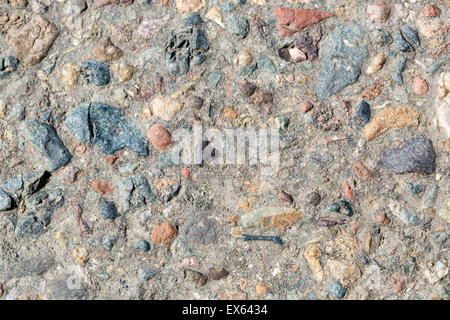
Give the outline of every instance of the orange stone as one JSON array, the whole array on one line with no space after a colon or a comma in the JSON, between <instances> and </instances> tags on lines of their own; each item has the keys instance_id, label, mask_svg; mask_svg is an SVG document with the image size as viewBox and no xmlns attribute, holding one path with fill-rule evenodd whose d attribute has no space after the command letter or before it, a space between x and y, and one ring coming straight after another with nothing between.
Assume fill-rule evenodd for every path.
<instances>
[{"instance_id":1,"label":"orange stone","mask_svg":"<svg viewBox=\"0 0 450 320\"><path fill-rule=\"evenodd\" d=\"M106 156L105 158L106 162L110 165L112 165L116 162L119 157L120 156L115 155L113 156Z\"/></svg>"},{"instance_id":2,"label":"orange stone","mask_svg":"<svg viewBox=\"0 0 450 320\"><path fill-rule=\"evenodd\" d=\"M165 223L158 223L153 230L151 234L151 240L156 243L162 245L166 245L170 243L175 237L176 235L176 231L174 227L168 222L163 222Z\"/></svg>"},{"instance_id":3,"label":"orange stone","mask_svg":"<svg viewBox=\"0 0 450 320\"><path fill-rule=\"evenodd\" d=\"M306 113L311 110L314 106L311 102L307 101L303 101L302 103L301 101L300 107L299 105L301 111L304 113Z\"/></svg>"},{"instance_id":4,"label":"orange stone","mask_svg":"<svg viewBox=\"0 0 450 320\"><path fill-rule=\"evenodd\" d=\"M190 170L185 167L182 169L182 173L185 179L189 179L190 175Z\"/></svg>"},{"instance_id":5,"label":"orange stone","mask_svg":"<svg viewBox=\"0 0 450 320\"><path fill-rule=\"evenodd\" d=\"M373 180L374 176L372 172L360 161L353 164L353 170L356 176L360 178L367 183L369 183Z\"/></svg>"},{"instance_id":6,"label":"orange stone","mask_svg":"<svg viewBox=\"0 0 450 320\"><path fill-rule=\"evenodd\" d=\"M265 295L267 292L267 287L262 284L263 283L259 283L256 287L256 290L257 294L261 295Z\"/></svg>"},{"instance_id":7,"label":"orange stone","mask_svg":"<svg viewBox=\"0 0 450 320\"><path fill-rule=\"evenodd\" d=\"M283 38L287 36L290 36L299 31L309 26L317 23L325 19L332 17L334 15L331 13L316 10L306 9L298 9L284 8L277 6L275 9L275 13L279 27L280 32L280 36Z\"/></svg>"}]
</instances>

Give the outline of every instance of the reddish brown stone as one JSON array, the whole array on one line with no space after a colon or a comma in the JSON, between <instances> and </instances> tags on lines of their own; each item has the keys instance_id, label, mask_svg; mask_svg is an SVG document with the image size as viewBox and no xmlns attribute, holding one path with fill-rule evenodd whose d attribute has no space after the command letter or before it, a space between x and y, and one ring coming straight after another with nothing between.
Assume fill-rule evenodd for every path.
<instances>
[{"instance_id":1,"label":"reddish brown stone","mask_svg":"<svg viewBox=\"0 0 450 320\"><path fill-rule=\"evenodd\" d=\"M439 8L434 5L428 4L423 8L423 12L424 16L429 17L435 17L440 15L441 11Z\"/></svg>"},{"instance_id":2,"label":"reddish brown stone","mask_svg":"<svg viewBox=\"0 0 450 320\"><path fill-rule=\"evenodd\" d=\"M296 9L284 8L277 6L275 8L275 12L280 31L280 35L282 38L284 37L293 35L294 33L303 29L308 26L315 24L325 19L329 18L333 16L333 14L326 12L316 10L306 9Z\"/></svg>"},{"instance_id":3,"label":"reddish brown stone","mask_svg":"<svg viewBox=\"0 0 450 320\"><path fill-rule=\"evenodd\" d=\"M376 217L375 221L379 223L379 224L383 224L387 225L390 224L391 221L383 211L381 214Z\"/></svg>"},{"instance_id":4,"label":"reddish brown stone","mask_svg":"<svg viewBox=\"0 0 450 320\"><path fill-rule=\"evenodd\" d=\"M273 93L261 88L258 88L254 94L250 97L250 101L255 105L260 107L267 104L272 104L273 100Z\"/></svg>"},{"instance_id":5,"label":"reddish brown stone","mask_svg":"<svg viewBox=\"0 0 450 320\"><path fill-rule=\"evenodd\" d=\"M185 179L189 179L190 175L190 170L185 167L185 168L182 169L182 173Z\"/></svg>"},{"instance_id":6,"label":"reddish brown stone","mask_svg":"<svg viewBox=\"0 0 450 320\"><path fill-rule=\"evenodd\" d=\"M299 107L300 107L300 109L303 113L307 113L308 111L312 110L312 109L314 106L311 102L307 101L302 101Z\"/></svg>"},{"instance_id":7,"label":"reddish brown stone","mask_svg":"<svg viewBox=\"0 0 450 320\"><path fill-rule=\"evenodd\" d=\"M175 237L176 235L176 231L172 225L168 222L163 222L165 223L158 223L153 230L151 234L151 240L156 243L158 244L165 245L169 244Z\"/></svg>"},{"instance_id":8,"label":"reddish brown stone","mask_svg":"<svg viewBox=\"0 0 450 320\"><path fill-rule=\"evenodd\" d=\"M113 189L114 190L112 185L111 182L107 181L95 181L89 184L89 185L93 190L102 195L110 195L113 193Z\"/></svg>"},{"instance_id":9,"label":"reddish brown stone","mask_svg":"<svg viewBox=\"0 0 450 320\"><path fill-rule=\"evenodd\" d=\"M360 161L353 164L353 170L356 176L360 178L367 183L369 183L373 180L374 176L372 172Z\"/></svg>"},{"instance_id":10,"label":"reddish brown stone","mask_svg":"<svg viewBox=\"0 0 450 320\"><path fill-rule=\"evenodd\" d=\"M149 140L152 144L157 150L163 150L170 146L172 143L171 135L167 130L165 127L160 124L154 124L147 132L147 136Z\"/></svg>"},{"instance_id":11,"label":"reddish brown stone","mask_svg":"<svg viewBox=\"0 0 450 320\"><path fill-rule=\"evenodd\" d=\"M117 160L120 157L116 155L112 155L114 156L106 156L105 159L108 164L112 166Z\"/></svg>"},{"instance_id":12,"label":"reddish brown stone","mask_svg":"<svg viewBox=\"0 0 450 320\"><path fill-rule=\"evenodd\" d=\"M366 89L361 93L361 97L366 99L371 100L380 95L384 86L384 84L380 82L376 82Z\"/></svg>"}]
</instances>

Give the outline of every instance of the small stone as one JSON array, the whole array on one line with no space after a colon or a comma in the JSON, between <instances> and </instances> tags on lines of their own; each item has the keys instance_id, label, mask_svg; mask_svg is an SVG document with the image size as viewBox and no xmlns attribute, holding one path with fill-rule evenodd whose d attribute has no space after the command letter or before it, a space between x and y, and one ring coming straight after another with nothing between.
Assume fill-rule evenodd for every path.
<instances>
[{"instance_id":1,"label":"small stone","mask_svg":"<svg viewBox=\"0 0 450 320\"><path fill-rule=\"evenodd\" d=\"M303 113L307 113L308 111L313 110L311 109L315 106L310 102L305 100L301 102L299 107L300 109Z\"/></svg>"},{"instance_id":2,"label":"small stone","mask_svg":"<svg viewBox=\"0 0 450 320\"><path fill-rule=\"evenodd\" d=\"M114 221L119 215L118 211L114 203L109 201L103 201L101 205L100 213L102 218L106 220Z\"/></svg>"},{"instance_id":3,"label":"small stone","mask_svg":"<svg viewBox=\"0 0 450 320\"><path fill-rule=\"evenodd\" d=\"M320 247L317 244L313 243L308 246L303 255L307 262L308 262L309 266L313 272L313 276L316 281L321 282L323 278L323 272L324 274L322 267L320 263L320 258L322 254Z\"/></svg>"},{"instance_id":4,"label":"small stone","mask_svg":"<svg viewBox=\"0 0 450 320\"><path fill-rule=\"evenodd\" d=\"M121 83L130 80L133 76L135 72L135 68L132 66L126 63L120 62L120 63L112 65L111 67L111 71L113 72L115 76Z\"/></svg>"},{"instance_id":5,"label":"small stone","mask_svg":"<svg viewBox=\"0 0 450 320\"><path fill-rule=\"evenodd\" d=\"M246 80L241 80L238 85L239 87L240 92L246 97L249 97L256 91L257 87L256 85Z\"/></svg>"},{"instance_id":6,"label":"small stone","mask_svg":"<svg viewBox=\"0 0 450 320\"><path fill-rule=\"evenodd\" d=\"M151 237L152 241L158 244L162 245L166 245L170 243L176 236L176 231L172 225L168 222L163 222L165 223L158 223L153 230L151 234Z\"/></svg>"},{"instance_id":7,"label":"small stone","mask_svg":"<svg viewBox=\"0 0 450 320\"><path fill-rule=\"evenodd\" d=\"M418 19L416 24L421 35L424 36L429 39L437 38L440 36L442 28L441 21L438 19L433 19L422 18Z\"/></svg>"},{"instance_id":8,"label":"small stone","mask_svg":"<svg viewBox=\"0 0 450 320\"><path fill-rule=\"evenodd\" d=\"M76 181L77 177L80 172L80 169L74 166L70 165L67 165L61 172L61 179L66 182L70 183L74 183Z\"/></svg>"},{"instance_id":9,"label":"small stone","mask_svg":"<svg viewBox=\"0 0 450 320\"><path fill-rule=\"evenodd\" d=\"M355 119L358 124L358 125L363 126L367 124L370 120L371 116L371 111L370 106L367 102L363 100L360 104L357 111L355 115Z\"/></svg>"},{"instance_id":10,"label":"small stone","mask_svg":"<svg viewBox=\"0 0 450 320\"><path fill-rule=\"evenodd\" d=\"M106 62L110 62L119 59L123 54L123 52L112 43L109 37L99 40L98 43L93 47L92 52L93 56L98 60L105 63Z\"/></svg>"},{"instance_id":11,"label":"small stone","mask_svg":"<svg viewBox=\"0 0 450 320\"><path fill-rule=\"evenodd\" d=\"M386 55L383 53L379 53L378 55L374 56L369 65L366 71L367 74L373 74L379 71L383 66L386 60Z\"/></svg>"},{"instance_id":12,"label":"small stone","mask_svg":"<svg viewBox=\"0 0 450 320\"><path fill-rule=\"evenodd\" d=\"M72 87L77 85L78 79L78 74L80 70L80 68L71 63L66 63L62 68L59 75L59 78L65 87L68 88Z\"/></svg>"},{"instance_id":13,"label":"small stone","mask_svg":"<svg viewBox=\"0 0 450 320\"><path fill-rule=\"evenodd\" d=\"M228 276L229 274L229 272L223 268L210 268L209 271L209 277L213 280L219 280Z\"/></svg>"},{"instance_id":14,"label":"small stone","mask_svg":"<svg viewBox=\"0 0 450 320\"><path fill-rule=\"evenodd\" d=\"M307 201L306 201L308 205L315 207L320 203L321 199L321 197L319 193L317 192L311 192L307 197Z\"/></svg>"},{"instance_id":15,"label":"small stone","mask_svg":"<svg viewBox=\"0 0 450 320\"><path fill-rule=\"evenodd\" d=\"M407 182L406 183L406 184L408 188L412 193L417 194L418 194L424 191L426 186L427 185L421 184L415 184Z\"/></svg>"},{"instance_id":16,"label":"small stone","mask_svg":"<svg viewBox=\"0 0 450 320\"><path fill-rule=\"evenodd\" d=\"M423 7L425 8L422 9L424 16L429 17L435 17L440 15L441 13L441 11L437 6L429 4Z\"/></svg>"},{"instance_id":17,"label":"small stone","mask_svg":"<svg viewBox=\"0 0 450 320\"><path fill-rule=\"evenodd\" d=\"M222 118L225 119L236 119L238 116L239 115L236 110L232 107L225 107L223 111L223 115Z\"/></svg>"},{"instance_id":18,"label":"small stone","mask_svg":"<svg viewBox=\"0 0 450 320\"><path fill-rule=\"evenodd\" d=\"M138 276L140 280L145 281L147 281L155 277L157 273L154 270L150 269L140 269L138 272Z\"/></svg>"},{"instance_id":19,"label":"small stone","mask_svg":"<svg viewBox=\"0 0 450 320\"><path fill-rule=\"evenodd\" d=\"M399 147L383 152L380 162L381 167L387 170L390 170L397 174L415 172L427 174L435 173L436 163L436 155L434 150L432 141L426 138L424 135L420 134L408 140L402 145Z\"/></svg>"},{"instance_id":20,"label":"small stone","mask_svg":"<svg viewBox=\"0 0 450 320\"><path fill-rule=\"evenodd\" d=\"M182 173L184 178L187 179L189 179L191 171L190 173L190 170L185 167L185 168L182 169Z\"/></svg>"},{"instance_id":21,"label":"small stone","mask_svg":"<svg viewBox=\"0 0 450 320\"><path fill-rule=\"evenodd\" d=\"M288 51L290 57L290 61L291 61L295 63L307 60L307 57L305 53L301 50L295 47L291 48L289 48Z\"/></svg>"},{"instance_id":22,"label":"small stone","mask_svg":"<svg viewBox=\"0 0 450 320\"><path fill-rule=\"evenodd\" d=\"M89 258L89 254L87 250L86 249L81 247L78 247L74 249L72 253L72 257L75 262L81 265L85 265L87 262Z\"/></svg>"},{"instance_id":23,"label":"small stone","mask_svg":"<svg viewBox=\"0 0 450 320\"><path fill-rule=\"evenodd\" d=\"M255 105L259 107L263 106L264 105L269 105L273 103L273 93L261 88L257 88L254 94L250 96L250 101Z\"/></svg>"},{"instance_id":24,"label":"small stone","mask_svg":"<svg viewBox=\"0 0 450 320\"><path fill-rule=\"evenodd\" d=\"M153 99L150 103L150 108L153 115L163 120L168 121L178 113L184 106L178 101L169 97L165 97L160 95Z\"/></svg>"},{"instance_id":25,"label":"small stone","mask_svg":"<svg viewBox=\"0 0 450 320\"><path fill-rule=\"evenodd\" d=\"M185 103L185 107L199 110L203 105L204 101L202 98L195 95L189 95L186 100Z\"/></svg>"},{"instance_id":26,"label":"small stone","mask_svg":"<svg viewBox=\"0 0 450 320\"><path fill-rule=\"evenodd\" d=\"M111 156L107 156L106 155L105 160L110 166L114 165L114 163L118 160L119 156L118 155L115 155Z\"/></svg>"},{"instance_id":27,"label":"small stone","mask_svg":"<svg viewBox=\"0 0 450 320\"><path fill-rule=\"evenodd\" d=\"M389 130L395 128L399 128L409 126L417 126L419 123L419 112L418 112L410 106L405 104L406 105L401 105L389 107L384 108L371 119L369 123L366 124L362 131L366 141L370 141L375 138L379 136Z\"/></svg>"},{"instance_id":28,"label":"small stone","mask_svg":"<svg viewBox=\"0 0 450 320\"><path fill-rule=\"evenodd\" d=\"M377 81L367 88L361 93L361 97L364 98L366 98L368 100L372 100L381 94L383 86L385 85L382 82L378 81Z\"/></svg>"},{"instance_id":29,"label":"small stone","mask_svg":"<svg viewBox=\"0 0 450 320\"><path fill-rule=\"evenodd\" d=\"M428 188L427 189L423 196L421 205L423 209L433 207L435 201L438 193L439 188L438 187L436 184L434 184Z\"/></svg>"},{"instance_id":30,"label":"small stone","mask_svg":"<svg viewBox=\"0 0 450 320\"><path fill-rule=\"evenodd\" d=\"M216 240L215 224L213 220L206 217L207 216L196 215L194 214L187 218L183 226L182 230L182 234L190 241L206 245L215 242Z\"/></svg>"},{"instance_id":31,"label":"small stone","mask_svg":"<svg viewBox=\"0 0 450 320\"><path fill-rule=\"evenodd\" d=\"M185 269L184 272L184 280L192 282L197 285L195 286L202 287L206 284L208 280L208 276L201 273L197 271L189 269Z\"/></svg>"},{"instance_id":32,"label":"small stone","mask_svg":"<svg viewBox=\"0 0 450 320\"><path fill-rule=\"evenodd\" d=\"M5 181L1 183L0 182L0 187L6 190L11 191L17 191L22 190L23 186L23 184L22 175L20 174L16 175L15 175Z\"/></svg>"},{"instance_id":33,"label":"small stone","mask_svg":"<svg viewBox=\"0 0 450 320\"><path fill-rule=\"evenodd\" d=\"M406 66L406 62L407 60L405 56L401 55L399 55L395 64L395 67L392 73L391 72L391 77L392 81L401 84L403 84L403 78L402 73Z\"/></svg>"},{"instance_id":34,"label":"small stone","mask_svg":"<svg viewBox=\"0 0 450 320\"><path fill-rule=\"evenodd\" d=\"M160 124L154 124L147 132L147 136L149 140L152 144L157 150L163 150L167 148L172 144L172 140L171 135L167 130L165 127Z\"/></svg>"},{"instance_id":35,"label":"small stone","mask_svg":"<svg viewBox=\"0 0 450 320\"><path fill-rule=\"evenodd\" d=\"M56 131L53 127L35 120L30 120L23 122L20 126L20 130L25 139L32 143L32 144L46 160L46 165L49 171L53 172L64 166L70 161L72 157L68 150L60 139Z\"/></svg>"},{"instance_id":36,"label":"small stone","mask_svg":"<svg viewBox=\"0 0 450 320\"><path fill-rule=\"evenodd\" d=\"M186 13L191 12L198 11L204 8L206 4L205 5L205 0L175 0L176 4L176 7L179 13Z\"/></svg>"},{"instance_id":37,"label":"small stone","mask_svg":"<svg viewBox=\"0 0 450 320\"><path fill-rule=\"evenodd\" d=\"M19 217L15 231L15 235L22 238L25 237L30 237L36 239L43 234L44 230L44 223L39 218L35 212L29 211Z\"/></svg>"},{"instance_id":38,"label":"small stone","mask_svg":"<svg viewBox=\"0 0 450 320\"><path fill-rule=\"evenodd\" d=\"M427 81L417 76L414 78L413 87L414 93L418 95L426 95L428 92L428 86Z\"/></svg>"},{"instance_id":39,"label":"small stone","mask_svg":"<svg viewBox=\"0 0 450 320\"><path fill-rule=\"evenodd\" d=\"M9 195L9 194L4 191L2 190L4 189L0 189L0 211L3 211L11 209L12 205L12 199Z\"/></svg>"},{"instance_id":40,"label":"small stone","mask_svg":"<svg viewBox=\"0 0 450 320\"><path fill-rule=\"evenodd\" d=\"M6 40L15 52L19 59L27 68L38 64L46 56L58 34L58 31L55 25L39 15L34 15L29 22L23 25L19 28L11 28L6 36Z\"/></svg>"},{"instance_id":41,"label":"small stone","mask_svg":"<svg viewBox=\"0 0 450 320\"><path fill-rule=\"evenodd\" d=\"M111 182L107 181L95 181L89 184L89 185L93 190L102 195L112 195L114 190Z\"/></svg>"},{"instance_id":42,"label":"small stone","mask_svg":"<svg viewBox=\"0 0 450 320\"><path fill-rule=\"evenodd\" d=\"M230 29L231 33L238 37L242 39L246 37L249 32L250 26L250 25L248 21L244 16L241 16L234 14L229 17L226 20L228 28Z\"/></svg>"},{"instance_id":43,"label":"small stone","mask_svg":"<svg viewBox=\"0 0 450 320\"><path fill-rule=\"evenodd\" d=\"M256 287L255 290L258 295L265 295L267 292L267 287L260 282Z\"/></svg>"},{"instance_id":44,"label":"small stone","mask_svg":"<svg viewBox=\"0 0 450 320\"><path fill-rule=\"evenodd\" d=\"M193 13L187 17L183 19L183 22L187 25L192 25L197 26L203 24L203 21L200 15L199 14L195 12L196 13ZM209 19L208 16L207 18Z\"/></svg>"},{"instance_id":45,"label":"small stone","mask_svg":"<svg viewBox=\"0 0 450 320\"><path fill-rule=\"evenodd\" d=\"M416 226L420 224L420 220L415 213L411 212L407 210L398 203L393 201L392 200L389 204L389 208L394 216L396 217L405 224L409 226Z\"/></svg>"},{"instance_id":46,"label":"small stone","mask_svg":"<svg viewBox=\"0 0 450 320\"><path fill-rule=\"evenodd\" d=\"M135 246L136 249L141 250L145 252L149 251L150 249L150 245L146 240L142 239L138 241Z\"/></svg>"},{"instance_id":47,"label":"small stone","mask_svg":"<svg viewBox=\"0 0 450 320\"><path fill-rule=\"evenodd\" d=\"M405 26L401 26L397 33L396 39L395 42L396 48L400 51L407 52L416 50L420 45L420 41L417 30L415 30L410 27L403 25Z\"/></svg>"},{"instance_id":48,"label":"small stone","mask_svg":"<svg viewBox=\"0 0 450 320\"><path fill-rule=\"evenodd\" d=\"M367 183L370 183L374 178L374 176L372 172L360 161L353 164L353 170L356 176L357 176Z\"/></svg>"},{"instance_id":49,"label":"small stone","mask_svg":"<svg viewBox=\"0 0 450 320\"><path fill-rule=\"evenodd\" d=\"M161 28L169 21L170 17L170 15L166 15L161 19L143 19L139 26L138 25L137 31L140 36L145 39L149 39L160 31Z\"/></svg>"},{"instance_id":50,"label":"small stone","mask_svg":"<svg viewBox=\"0 0 450 320\"><path fill-rule=\"evenodd\" d=\"M236 59L236 63L240 66L242 67L246 67L250 65L253 61L253 57L248 49L243 49L239 54Z\"/></svg>"},{"instance_id":51,"label":"small stone","mask_svg":"<svg viewBox=\"0 0 450 320\"><path fill-rule=\"evenodd\" d=\"M291 226L303 218L303 214L299 212L294 208L284 207L265 207L254 210L242 216L241 220L243 227L247 228L260 226L263 227L287 227Z\"/></svg>"},{"instance_id":52,"label":"small stone","mask_svg":"<svg viewBox=\"0 0 450 320\"><path fill-rule=\"evenodd\" d=\"M389 44L393 41L392 37L389 32L386 31L382 29L377 28L377 29L372 30L369 35L371 43L377 46L381 47Z\"/></svg>"},{"instance_id":53,"label":"small stone","mask_svg":"<svg viewBox=\"0 0 450 320\"><path fill-rule=\"evenodd\" d=\"M224 73L220 71L215 71L210 74L207 81L208 81L208 86L213 89L217 88L218 85L223 78L224 77Z\"/></svg>"},{"instance_id":54,"label":"small stone","mask_svg":"<svg viewBox=\"0 0 450 320\"><path fill-rule=\"evenodd\" d=\"M390 13L391 7L389 4L383 1L378 1L374 3L367 6L367 12L369 19L372 23L378 22L385 23L388 18Z\"/></svg>"},{"instance_id":55,"label":"small stone","mask_svg":"<svg viewBox=\"0 0 450 320\"><path fill-rule=\"evenodd\" d=\"M225 26L223 23L222 19L222 15L218 7L216 6L212 6L208 11L204 17L214 22L220 26L220 27L225 28Z\"/></svg>"},{"instance_id":56,"label":"small stone","mask_svg":"<svg viewBox=\"0 0 450 320\"><path fill-rule=\"evenodd\" d=\"M107 85L110 81L110 73L108 65L105 64L97 61L88 61L84 63L83 69L90 72L87 73L87 81L97 86Z\"/></svg>"},{"instance_id":57,"label":"small stone","mask_svg":"<svg viewBox=\"0 0 450 320\"><path fill-rule=\"evenodd\" d=\"M338 281L334 281L333 279L330 284L330 290L334 297L338 299L340 299L344 297L347 291L347 289L341 285L342 284Z\"/></svg>"},{"instance_id":58,"label":"small stone","mask_svg":"<svg viewBox=\"0 0 450 320\"><path fill-rule=\"evenodd\" d=\"M115 236L107 236L109 237L105 237L102 242L108 250L111 250L116 242L117 242L117 237Z\"/></svg>"}]
</instances>

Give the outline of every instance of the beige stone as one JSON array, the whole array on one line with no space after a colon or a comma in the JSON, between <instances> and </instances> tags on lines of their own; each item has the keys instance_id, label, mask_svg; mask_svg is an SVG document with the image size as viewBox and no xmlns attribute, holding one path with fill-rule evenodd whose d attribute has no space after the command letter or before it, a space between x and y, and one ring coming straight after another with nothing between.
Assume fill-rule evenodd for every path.
<instances>
[{"instance_id":1,"label":"beige stone","mask_svg":"<svg viewBox=\"0 0 450 320\"><path fill-rule=\"evenodd\" d=\"M205 0L176 0L176 5L178 12L183 13L198 11L202 9L206 6Z\"/></svg>"}]
</instances>

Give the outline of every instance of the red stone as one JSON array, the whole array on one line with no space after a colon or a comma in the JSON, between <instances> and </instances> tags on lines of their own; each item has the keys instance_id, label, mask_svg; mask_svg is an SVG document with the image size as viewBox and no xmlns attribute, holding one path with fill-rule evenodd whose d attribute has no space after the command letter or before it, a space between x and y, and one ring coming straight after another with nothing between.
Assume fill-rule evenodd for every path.
<instances>
[{"instance_id":1,"label":"red stone","mask_svg":"<svg viewBox=\"0 0 450 320\"><path fill-rule=\"evenodd\" d=\"M307 101L303 101L300 105L300 109L303 113L307 113L309 111L313 108L313 104L311 102Z\"/></svg>"},{"instance_id":2,"label":"red stone","mask_svg":"<svg viewBox=\"0 0 450 320\"><path fill-rule=\"evenodd\" d=\"M105 159L108 164L112 166L117 160L120 157L116 155L113 156L106 156Z\"/></svg>"},{"instance_id":3,"label":"red stone","mask_svg":"<svg viewBox=\"0 0 450 320\"><path fill-rule=\"evenodd\" d=\"M162 150L168 147L172 144L171 134L169 133L165 127L159 124L154 124L147 132L147 136L149 140L152 144L157 150Z\"/></svg>"},{"instance_id":4,"label":"red stone","mask_svg":"<svg viewBox=\"0 0 450 320\"><path fill-rule=\"evenodd\" d=\"M176 235L176 231L172 225L168 222L163 222L165 223L158 223L153 230L151 234L151 240L156 243L163 245L167 245L168 244L173 240Z\"/></svg>"},{"instance_id":5,"label":"red stone","mask_svg":"<svg viewBox=\"0 0 450 320\"><path fill-rule=\"evenodd\" d=\"M190 170L185 167L185 168L182 169L182 173L185 179L189 179L190 175Z\"/></svg>"},{"instance_id":6,"label":"red stone","mask_svg":"<svg viewBox=\"0 0 450 320\"><path fill-rule=\"evenodd\" d=\"M417 76L414 78L413 87L414 93L418 95L426 95L428 92L428 86L427 81Z\"/></svg>"},{"instance_id":7,"label":"red stone","mask_svg":"<svg viewBox=\"0 0 450 320\"><path fill-rule=\"evenodd\" d=\"M89 184L89 185L93 190L102 195L106 195L106 194L110 195L113 193L113 189L114 190L112 185L111 182L107 181L95 181Z\"/></svg>"},{"instance_id":8,"label":"red stone","mask_svg":"<svg viewBox=\"0 0 450 320\"><path fill-rule=\"evenodd\" d=\"M325 19L332 17L334 15L331 13L316 10L306 9L296 9L284 8L277 6L275 8L275 12L280 31L280 35L282 38L293 35L294 33L303 29L308 26L315 24Z\"/></svg>"},{"instance_id":9,"label":"red stone","mask_svg":"<svg viewBox=\"0 0 450 320\"><path fill-rule=\"evenodd\" d=\"M435 17L440 15L441 11L438 7L437 7L433 5L429 4L423 8L423 12L424 16L429 17Z\"/></svg>"}]
</instances>

